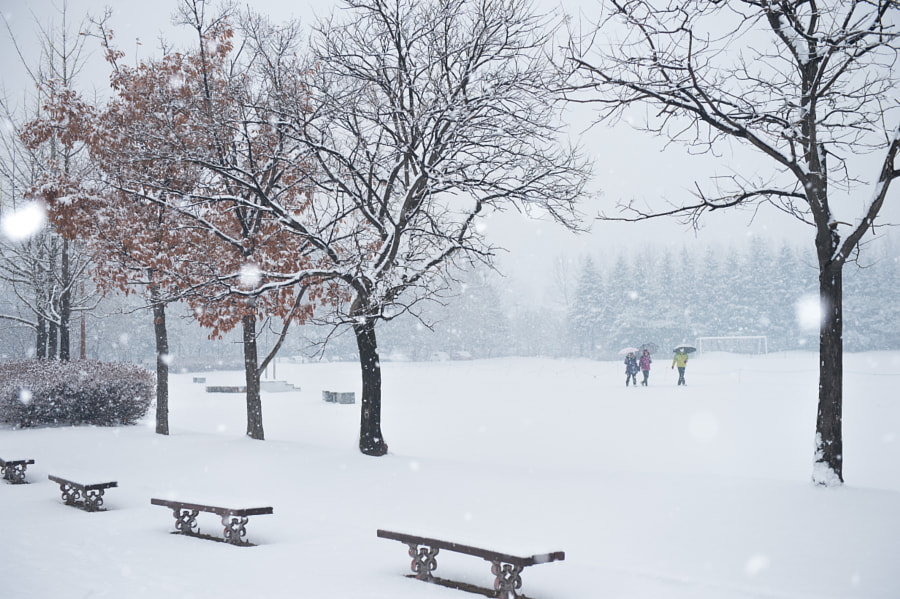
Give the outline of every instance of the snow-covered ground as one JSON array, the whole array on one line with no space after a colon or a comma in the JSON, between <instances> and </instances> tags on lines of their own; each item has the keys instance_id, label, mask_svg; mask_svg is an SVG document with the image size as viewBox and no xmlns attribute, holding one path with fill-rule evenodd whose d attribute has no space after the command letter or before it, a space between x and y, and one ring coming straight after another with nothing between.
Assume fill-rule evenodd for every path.
<instances>
[{"instance_id":1,"label":"snow-covered ground","mask_svg":"<svg viewBox=\"0 0 900 599\"><path fill-rule=\"evenodd\" d=\"M187 374L173 376L169 437L155 435L150 414L143 425L125 428L0 429L0 458L35 458L28 471L29 485L0 484L0 598L223 598L460 599L477 596L409 579L407 547L375 536L378 528L425 534L511 552L566 551L566 560L525 569L523 593L537 599L659 599L834 598L897 599L900 585L900 353L845 355L845 486L827 489L811 485L817 378L815 353L760 356L700 355L688 364L687 387L678 387L665 355L657 355L648 388L627 388L621 363L580 360L514 359L429 363L384 363L383 431L391 452L383 458L362 457L355 448L360 406L323 403L321 390L360 392L358 368L354 363L278 365L278 378L303 387L299 392L263 394L266 442L245 439L243 397L208 393ZM251 517L247 534L256 547L242 548L173 534L171 511L150 504L150 498L172 496L233 506L274 506L274 514ZM64 506L48 474L98 481L111 478L120 485L107 493L107 512L89 513ZM436 574L488 587L493 581L486 561L441 551ZM212 385L242 384L240 372L203 374ZM201 530L218 534L218 518L201 513Z\"/></svg>"}]
</instances>

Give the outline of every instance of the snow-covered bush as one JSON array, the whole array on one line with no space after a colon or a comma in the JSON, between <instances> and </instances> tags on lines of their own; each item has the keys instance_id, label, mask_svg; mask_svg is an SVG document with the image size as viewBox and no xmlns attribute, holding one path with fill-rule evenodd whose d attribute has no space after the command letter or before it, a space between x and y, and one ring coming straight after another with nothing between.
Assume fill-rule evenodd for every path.
<instances>
[{"instance_id":1,"label":"snow-covered bush","mask_svg":"<svg viewBox=\"0 0 900 599\"><path fill-rule=\"evenodd\" d=\"M88 424L101 426L132 425L146 414L155 392L155 377L148 371L132 364L89 361L64 362L43 360L27 360L0 363L0 421L21 427Z\"/></svg>"}]
</instances>

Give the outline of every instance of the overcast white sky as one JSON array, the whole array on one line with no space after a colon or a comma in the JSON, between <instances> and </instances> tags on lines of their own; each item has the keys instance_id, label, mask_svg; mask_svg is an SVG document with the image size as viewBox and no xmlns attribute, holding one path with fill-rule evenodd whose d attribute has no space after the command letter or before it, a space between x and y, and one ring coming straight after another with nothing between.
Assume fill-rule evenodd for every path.
<instances>
[{"instance_id":1,"label":"overcast white sky","mask_svg":"<svg viewBox=\"0 0 900 599\"><path fill-rule=\"evenodd\" d=\"M512 214L489 218L487 229L495 242L511 250L502 260L502 269L523 285L522 279L535 279L533 287L522 291L540 294L547 278L532 276L537 272L546 273L557 256L563 255L576 259L582 255L611 256L623 248L638 251L643 244L686 244L699 250L709 243L727 243L755 238L778 244L784 239L812 248L813 230L771 208L760 211L751 222L751 213L730 211L709 217L698 234L669 219L636 224L596 222L590 234L576 236L551 223L527 220ZM612 130L605 127L588 128L590 116L585 109L573 117L573 131L595 160L595 193L596 197L585 203L584 212L591 217L603 206L609 209L620 198L656 199L683 196L693 190L695 180L703 181L730 168L754 168L753 164L717 163L705 157L688 157L676 147L663 152L664 141L621 125ZM170 25L170 17L176 6L176 0L137 1L131 0L67 0L71 24L76 28L85 14L101 15L105 6L113 8L112 25L120 47L131 59L155 55L160 33L169 41L180 39L178 31ZM59 24L63 0L0 0L0 10L32 63L36 60L36 22L45 25L53 18ZM339 4L334 0L319 0L315 3L292 0L252 0L254 10L269 15L276 23L297 16L307 25ZM23 71L5 30L0 31L0 77L7 99L22 93ZM105 86L107 69L97 45L89 43L92 66L83 73L81 87ZM888 200L888 211L894 222L900 222L900 189L896 185ZM596 0L564 3L569 12L580 5L596 13ZM558 4L553 0L541 0L540 5L552 8ZM877 168L877 157L872 157L873 176Z\"/></svg>"}]
</instances>

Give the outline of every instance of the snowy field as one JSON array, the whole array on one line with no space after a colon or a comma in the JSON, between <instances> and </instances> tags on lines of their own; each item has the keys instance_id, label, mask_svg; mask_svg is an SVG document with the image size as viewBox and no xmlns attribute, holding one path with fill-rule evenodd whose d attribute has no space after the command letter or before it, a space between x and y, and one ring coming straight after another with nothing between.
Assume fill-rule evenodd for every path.
<instances>
[{"instance_id":1,"label":"snowy field","mask_svg":"<svg viewBox=\"0 0 900 599\"><path fill-rule=\"evenodd\" d=\"M376 537L377 528L419 533L511 552L566 551L566 560L525 569L523 593L536 599L897 599L900 588L900 352L845 355L845 487L825 489L810 484L816 404L816 355L802 352L750 358L715 353L690 360L686 387L679 387L665 355L657 355L648 388L625 388L624 366L617 362L536 359L384 364L383 430L391 452L383 458L364 457L356 449L359 406L323 403L321 390L360 392L356 363L278 365L278 378L303 387L299 392L262 394L266 442L247 440L242 395L210 394L188 374L173 375L169 438L154 434L152 413L142 425L126 428L0 429L0 458L35 458L28 471L29 485L0 484L0 597L7 599L91 598L460 599L479 596L411 580L406 546ZM272 506L275 514L251 517L247 534L256 547L242 548L174 534L170 510L150 504L150 497L174 497L233 506ZM65 506L48 475L119 482L106 496L107 512L88 513ZM486 561L441 551L436 574L488 587L493 581ZM202 374L211 385L241 385L240 372ZM218 535L218 518L201 513L200 530Z\"/></svg>"}]
</instances>

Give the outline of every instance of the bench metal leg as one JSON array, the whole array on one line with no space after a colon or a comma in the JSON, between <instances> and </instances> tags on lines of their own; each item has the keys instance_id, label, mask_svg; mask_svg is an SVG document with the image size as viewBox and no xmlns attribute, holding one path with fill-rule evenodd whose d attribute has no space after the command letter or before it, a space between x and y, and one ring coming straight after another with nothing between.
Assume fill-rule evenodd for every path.
<instances>
[{"instance_id":1,"label":"bench metal leg","mask_svg":"<svg viewBox=\"0 0 900 599\"><path fill-rule=\"evenodd\" d=\"M514 599L517 595L517 591L522 585L521 574L523 567L492 560L492 566L491 570L495 577L494 587L498 594L498 599Z\"/></svg>"},{"instance_id":2,"label":"bench metal leg","mask_svg":"<svg viewBox=\"0 0 900 599\"><path fill-rule=\"evenodd\" d=\"M224 529L224 538L227 543L238 545L245 545L249 543L244 538L246 535L246 525L248 521L248 517L230 517L226 515L221 518Z\"/></svg>"},{"instance_id":3,"label":"bench metal leg","mask_svg":"<svg viewBox=\"0 0 900 599\"><path fill-rule=\"evenodd\" d=\"M25 473L27 466L23 464L14 464L12 465L7 465L0 467L2 470L2 478L8 481L12 484L24 484L28 481L25 480Z\"/></svg>"},{"instance_id":4,"label":"bench metal leg","mask_svg":"<svg viewBox=\"0 0 900 599\"><path fill-rule=\"evenodd\" d=\"M426 546L421 546L411 543L408 544L409 550L409 554L413 559L411 563L411 570L415 573L415 577L420 580L429 581L433 578L432 573L437 567L436 557L439 552L439 548L433 548Z\"/></svg>"},{"instance_id":5,"label":"bench metal leg","mask_svg":"<svg viewBox=\"0 0 900 599\"><path fill-rule=\"evenodd\" d=\"M175 526L177 531L186 535L195 535L198 533L196 519L199 513L199 510L190 510L177 508L173 508L173 515L175 519Z\"/></svg>"},{"instance_id":6,"label":"bench metal leg","mask_svg":"<svg viewBox=\"0 0 900 599\"><path fill-rule=\"evenodd\" d=\"M104 489L96 489L94 490L89 490L84 493L84 499L83 508L85 511L92 512L98 511L102 508L103 502Z\"/></svg>"},{"instance_id":7,"label":"bench metal leg","mask_svg":"<svg viewBox=\"0 0 900 599\"><path fill-rule=\"evenodd\" d=\"M60 483L61 498L62 498L66 505L77 506L81 498L81 489L65 483Z\"/></svg>"}]
</instances>

